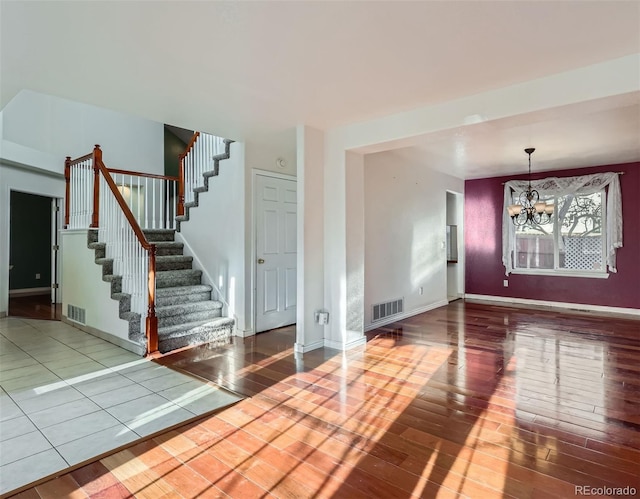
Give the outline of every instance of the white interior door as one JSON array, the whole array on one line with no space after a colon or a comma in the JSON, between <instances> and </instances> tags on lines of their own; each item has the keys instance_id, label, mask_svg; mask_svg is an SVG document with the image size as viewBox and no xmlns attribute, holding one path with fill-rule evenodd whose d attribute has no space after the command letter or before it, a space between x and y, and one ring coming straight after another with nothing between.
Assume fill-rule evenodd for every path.
<instances>
[{"instance_id":1,"label":"white interior door","mask_svg":"<svg viewBox=\"0 0 640 499\"><path fill-rule=\"evenodd\" d=\"M296 306L297 200L296 181L279 178L257 175L255 184L256 216L256 333L296 323Z\"/></svg>"}]
</instances>

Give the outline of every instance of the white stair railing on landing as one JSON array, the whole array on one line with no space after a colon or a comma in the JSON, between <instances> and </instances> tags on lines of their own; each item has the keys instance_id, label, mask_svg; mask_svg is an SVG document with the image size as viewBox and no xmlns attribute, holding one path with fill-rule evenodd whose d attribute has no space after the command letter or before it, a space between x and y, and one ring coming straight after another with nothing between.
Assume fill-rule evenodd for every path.
<instances>
[{"instance_id":1,"label":"white stair railing on landing","mask_svg":"<svg viewBox=\"0 0 640 499\"><path fill-rule=\"evenodd\" d=\"M122 170L108 169L115 183L134 216L142 229L176 229L176 223L178 192L178 178L158 175L144 174Z\"/></svg>"},{"instance_id":2,"label":"white stair railing on landing","mask_svg":"<svg viewBox=\"0 0 640 499\"><path fill-rule=\"evenodd\" d=\"M180 174L183 178L183 182L181 186L185 189L180 192L181 200L178 213L182 216L184 213L183 208L185 204L193 203L195 200L195 189L199 188L204 186L205 180L204 173L213 171L215 166L215 157L225 154L226 150L226 144L224 138L200 132L196 132L193 137L184 154L180 155Z\"/></svg>"},{"instance_id":3,"label":"white stair railing on landing","mask_svg":"<svg viewBox=\"0 0 640 499\"><path fill-rule=\"evenodd\" d=\"M67 179L69 196L67 206L68 219L67 228L72 229L85 229L92 226L94 179L93 154L89 154L73 161L67 160L69 165Z\"/></svg>"},{"instance_id":4,"label":"white stair railing on landing","mask_svg":"<svg viewBox=\"0 0 640 499\"><path fill-rule=\"evenodd\" d=\"M178 193L178 177L164 176L106 168L141 229L176 229L176 224ZM67 159L66 175L68 184L68 202L65 209L68 214L68 221L65 228L74 229L98 228L98 212L93 200L97 198L94 185L98 177L95 167L94 156L90 154L74 160Z\"/></svg>"}]
</instances>

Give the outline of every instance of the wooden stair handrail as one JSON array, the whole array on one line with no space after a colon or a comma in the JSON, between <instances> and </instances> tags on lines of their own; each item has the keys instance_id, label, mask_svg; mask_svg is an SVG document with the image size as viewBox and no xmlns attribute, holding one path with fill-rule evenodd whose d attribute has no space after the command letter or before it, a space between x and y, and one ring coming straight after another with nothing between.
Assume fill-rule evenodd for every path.
<instances>
[{"instance_id":1,"label":"wooden stair handrail","mask_svg":"<svg viewBox=\"0 0 640 499\"><path fill-rule=\"evenodd\" d=\"M180 177L162 175L146 173L136 172L127 170L108 168L107 169L108 172L114 174L119 174L149 178L164 180L174 181L178 181Z\"/></svg>"},{"instance_id":2,"label":"wooden stair handrail","mask_svg":"<svg viewBox=\"0 0 640 499\"><path fill-rule=\"evenodd\" d=\"M70 167L76 164L78 164L86 160L93 158L94 153L93 152L80 157L79 157L75 159L72 159L69 157L66 158L69 160Z\"/></svg>"},{"instance_id":3,"label":"wooden stair handrail","mask_svg":"<svg viewBox=\"0 0 640 499\"><path fill-rule=\"evenodd\" d=\"M106 167L100 157L96 163L106 182L123 212L142 247L147 250L149 250L151 246L131 211ZM95 147L99 149L99 145Z\"/></svg>"},{"instance_id":4,"label":"wooden stair handrail","mask_svg":"<svg viewBox=\"0 0 640 499\"><path fill-rule=\"evenodd\" d=\"M66 187L65 210L65 227L69 226L70 172L71 167L93 157L94 180L93 197L93 212L90 228L99 228L99 174L103 176L107 185L111 191L140 244L149 253L148 282L148 306L146 322L147 350L147 355L158 354L158 320L155 312L156 290L156 245L149 243L130 209L116 185L110 173L120 171L107 169L102 160L102 152L99 145L95 145L92 153L73 160L68 156L65 161L65 177Z\"/></svg>"},{"instance_id":5,"label":"wooden stair handrail","mask_svg":"<svg viewBox=\"0 0 640 499\"><path fill-rule=\"evenodd\" d=\"M102 161L102 152L97 144L94 150L94 156L97 167L102 174L105 180L138 240L142 247L147 250L149 255L148 278L148 308L146 320L147 350L147 355L152 355L158 353L158 320L155 312L156 276L156 245L149 243L130 209L116 185L107 168Z\"/></svg>"},{"instance_id":6,"label":"wooden stair handrail","mask_svg":"<svg viewBox=\"0 0 640 499\"><path fill-rule=\"evenodd\" d=\"M179 167L178 190L178 197L177 216L184 216L185 190L185 183L184 160L194 146L197 140L201 133L196 131L193 135L186 149L183 153L179 155Z\"/></svg>"}]
</instances>

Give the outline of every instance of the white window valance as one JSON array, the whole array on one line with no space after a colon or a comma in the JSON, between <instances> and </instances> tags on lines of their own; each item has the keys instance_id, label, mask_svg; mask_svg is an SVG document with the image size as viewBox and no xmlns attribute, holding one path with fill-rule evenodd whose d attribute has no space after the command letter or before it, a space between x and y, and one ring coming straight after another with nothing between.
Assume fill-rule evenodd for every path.
<instances>
[{"instance_id":1,"label":"white window valance","mask_svg":"<svg viewBox=\"0 0 640 499\"><path fill-rule=\"evenodd\" d=\"M531 187L539 192L541 198L552 196L556 197L570 195L588 195L599 191L608 186L606 201L606 233L607 265L610 272L617 272L616 265L616 250L623 245L622 233L623 225L619 173L608 172L581 176L569 177L550 177L543 179L531 181ZM508 276L513 270L513 260L512 256L515 243L515 227L506 209L512 202L512 191L521 192L529 186L529 180L513 180L505 183L504 187L502 245L502 260Z\"/></svg>"}]
</instances>

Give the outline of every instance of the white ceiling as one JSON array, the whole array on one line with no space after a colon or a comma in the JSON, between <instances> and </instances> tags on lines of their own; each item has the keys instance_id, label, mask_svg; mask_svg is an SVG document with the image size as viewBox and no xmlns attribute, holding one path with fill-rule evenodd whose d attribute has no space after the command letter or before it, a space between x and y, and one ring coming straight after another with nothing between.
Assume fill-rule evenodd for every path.
<instances>
[{"instance_id":1,"label":"white ceiling","mask_svg":"<svg viewBox=\"0 0 640 499\"><path fill-rule=\"evenodd\" d=\"M157 121L246 140L276 135L301 123L324 129L475 94L640 52L640 1L507 1L341 2L319 1L204 2L156 1L120 2L32 2L0 1L0 103L2 107L20 90L25 88L142 116ZM640 96L635 94L596 104L592 103L477 124L420 138L413 147L396 152L466 178L517 172L526 167L523 148L532 145L538 148L532 160L539 170L640 160Z\"/></svg>"}]
</instances>

